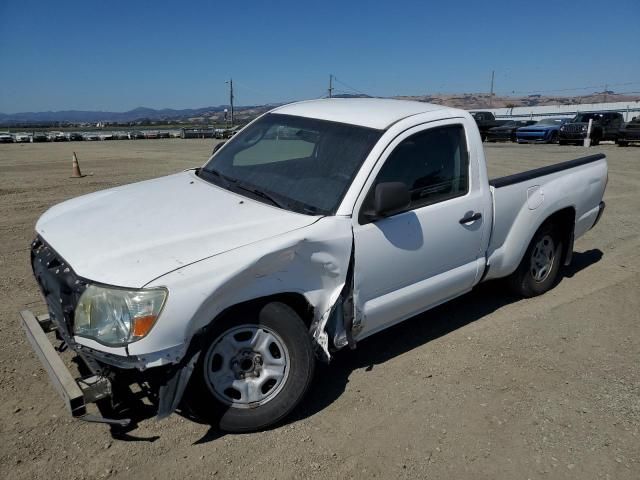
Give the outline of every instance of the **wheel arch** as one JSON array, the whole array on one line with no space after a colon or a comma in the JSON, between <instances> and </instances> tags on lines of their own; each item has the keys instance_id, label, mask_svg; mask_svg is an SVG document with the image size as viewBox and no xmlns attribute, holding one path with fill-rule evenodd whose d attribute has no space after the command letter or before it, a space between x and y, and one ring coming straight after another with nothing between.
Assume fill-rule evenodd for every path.
<instances>
[{"instance_id":1,"label":"wheel arch","mask_svg":"<svg viewBox=\"0 0 640 480\"><path fill-rule=\"evenodd\" d=\"M573 248L574 233L576 218L576 209L572 205L559 210L547 217L536 230L536 232L545 224L550 223L554 225L554 229L560 233L563 243L562 256L562 260L565 265L570 264Z\"/></svg>"},{"instance_id":2,"label":"wheel arch","mask_svg":"<svg viewBox=\"0 0 640 480\"><path fill-rule=\"evenodd\" d=\"M246 300L240 302L229 306L216 315L204 328L207 329L232 315L248 311L258 311L265 305L272 302L280 302L292 308L300 317L306 326L310 327L314 318L314 308L307 298L301 292L289 292L291 291L266 295Z\"/></svg>"},{"instance_id":3,"label":"wheel arch","mask_svg":"<svg viewBox=\"0 0 640 480\"><path fill-rule=\"evenodd\" d=\"M524 249L520 255L516 264L519 265L522 261L531 242L539 230L544 226L548 224L553 225L555 231L559 232L561 236L563 244L562 256L563 262L566 264L567 257L573 249L573 237L575 225L576 214L576 210L574 206L569 206L558 210L551 214L546 216L536 227L532 232L524 246Z\"/></svg>"},{"instance_id":4,"label":"wheel arch","mask_svg":"<svg viewBox=\"0 0 640 480\"><path fill-rule=\"evenodd\" d=\"M540 217L538 221L526 227L522 226L531 220L523 216L515 221L509 233L500 246L488 255L489 272L484 280L505 277L513 273L521 263L532 240L541 227L548 223L552 223L560 230L563 243L562 257L566 265L571 259L571 253L573 249L573 240L576 218L576 208L572 205L568 205Z\"/></svg>"}]
</instances>

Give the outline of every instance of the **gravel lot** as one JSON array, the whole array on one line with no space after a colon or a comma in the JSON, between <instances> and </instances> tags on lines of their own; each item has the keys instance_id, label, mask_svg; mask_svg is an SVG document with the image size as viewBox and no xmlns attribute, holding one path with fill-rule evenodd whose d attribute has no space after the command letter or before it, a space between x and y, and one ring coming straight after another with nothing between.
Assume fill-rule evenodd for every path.
<instances>
[{"instance_id":1,"label":"gravel lot","mask_svg":"<svg viewBox=\"0 0 640 480\"><path fill-rule=\"evenodd\" d=\"M610 179L606 195L607 209L599 225L576 243L574 262L557 288L536 299L519 300L509 296L500 283L490 283L455 301L362 342L356 351L337 354L329 368L321 368L307 400L283 426L256 434L224 435L176 414L164 421L144 420L126 436L113 437L108 426L70 420L18 324L18 310L28 308L42 314L44 307L30 272L28 247L36 220L49 206L80 194L166 174L202 164L211 150L212 140L162 140L0 145L0 336L0 479L64 478L345 478L562 479L640 479L640 148L600 145L587 153L604 152L609 156ZM585 155L585 148L544 145L487 144L490 177L495 177ZM84 172L93 174L83 179L69 179L74 149Z\"/></svg>"}]
</instances>

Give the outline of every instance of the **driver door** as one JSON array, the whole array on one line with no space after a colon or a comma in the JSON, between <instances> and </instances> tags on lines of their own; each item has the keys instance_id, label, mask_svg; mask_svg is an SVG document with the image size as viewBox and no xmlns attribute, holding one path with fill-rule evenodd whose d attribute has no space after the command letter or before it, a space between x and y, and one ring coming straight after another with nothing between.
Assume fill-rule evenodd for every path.
<instances>
[{"instance_id":1,"label":"driver door","mask_svg":"<svg viewBox=\"0 0 640 480\"><path fill-rule=\"evenodd\" d=\"M427 124L410 129L391 143L378 163L375 179L365 189L364 198L356 212L365 212L376 185L383 182L403 182L410 188L411 202L407 210L370 222L360 213L354 216L355 267L354 272L354 298L356 306L355 337L362 338L470 290L484 267L483 237L490 222L490 213L485 212L485 199L490 197L480 188L478 163L476 159L471 163L463 118Z\"/></svg>"}]
</instances>

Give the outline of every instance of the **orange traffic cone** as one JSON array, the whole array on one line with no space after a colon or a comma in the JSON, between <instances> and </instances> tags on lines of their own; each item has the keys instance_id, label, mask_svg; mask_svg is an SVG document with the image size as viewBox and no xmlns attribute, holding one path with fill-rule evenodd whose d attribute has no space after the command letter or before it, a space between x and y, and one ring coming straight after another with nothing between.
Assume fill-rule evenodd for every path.
<instances>
[{"instance_id":1,"label":"orange traffic cone","mask_svg":"<svg viewBox=\"0 0 640 480\"><path fill-rule=\"evenodd\" d=\"M85 176L81 174L81 172L76 154L77 153L73 152L73 170L71 178L81 178Z\"/></svg>"}]
</instances>

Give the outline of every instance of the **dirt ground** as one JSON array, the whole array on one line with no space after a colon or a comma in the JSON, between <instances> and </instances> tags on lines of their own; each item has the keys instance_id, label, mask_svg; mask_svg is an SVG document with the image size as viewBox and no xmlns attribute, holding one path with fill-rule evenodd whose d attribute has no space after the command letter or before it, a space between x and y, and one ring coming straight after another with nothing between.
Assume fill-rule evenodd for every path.
<instances>
[{"instance_id":1,"label":"dirt ground","mask_svg":"<svg viewBox=\"0 0 640 480\"><path fill-rule=\"evenodd\" d=\"M227 436L176 414L161 422L148 418L126 436L113 438L108 426L71 420L57 396L18 324L18 312L25 307L44 314L44 307L30 272L28 247L37 218L53 204L84 193L162 175L202 164L211 150L212 140L153 140L0 145L0 465L0 479L65 478L272 478L629 479L640 479L640 148L602 145L587 152L605 152L609 158L610 177L606 195L607 209L599 225L576 243L574 262L556 289L541 297L522 301L509 296L500 283L490 283L457 300L360 343L355 351L338 353L329 367L321 368L306 401L284 425L262 433ZM584 155L586 150L580 147L497 144L486 146L490 176L498 176ZM85 179L69 179L73 150L78 154Z\"/></svg>"}]
</instances>

